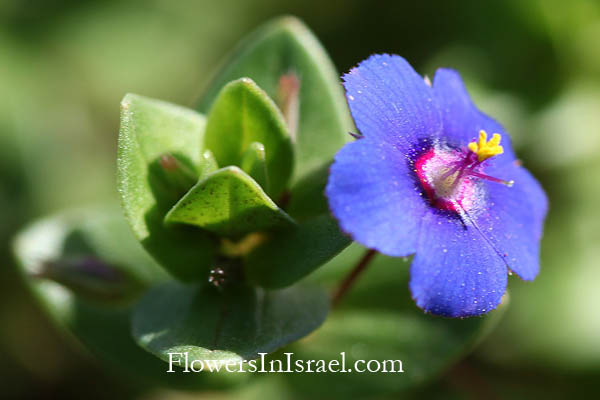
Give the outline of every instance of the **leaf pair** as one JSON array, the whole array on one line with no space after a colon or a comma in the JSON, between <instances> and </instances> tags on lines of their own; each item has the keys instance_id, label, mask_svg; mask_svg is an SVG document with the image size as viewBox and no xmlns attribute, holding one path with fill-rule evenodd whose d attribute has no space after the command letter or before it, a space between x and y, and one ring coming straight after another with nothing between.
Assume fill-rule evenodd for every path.
<instances>
[{"instance_id":1,"label":"leaf pair","mask_svg":"<svg viewBox=\"0 0 600 400\"><path fill-rule=\"evenodd\" d=\"M291 17L283 17L261 27L241 43L208 88L199 105L200 111L208 112L224 84L232 80L248 77L257 83L278 105L286 119L294 145L294 175L292 179L290 202L286 210L290 216L300 222L296 228L282 232L246 256L244 262L246 272L254 284L274 288L287 286L304 277L337 254L351 241L340 233L336 223L330 218L324 191L327 178L328 167L334 155L349 138L347 134L353 127L336 70L320 43L300 21Z\"/></svg>"},{"instance_id":2,"label":"leaf pair","mask_svg":"<svg viewBox=\"0 0 600 400\"><path fill-rule=\"evenodd\" d=\"M121 135L119 139L118 178L123 207L134 232L146 249L175 276L183 280L205 279L214 262L218 243L215 236L238 237L246 233L293 225L293 220L276 205L253 178L237 167L227 167L217 170L217 165L239 164L260 179L274 183L270 187L281 191L291 172L291 149L281 121L274 122L269 119L270 100L251 82L244 80L227 85L206 127L207 140L205 148L205 118L194 111L135 95L127 95L122 103ZM266 157L267 154L283 154L287 168L268 167L279 163L278 156ZM228 118L223 114L229 108L237 110ZM261 139L266 145L255 146ZM250 108L258 111L249 110L245 103L253 104ZM203 229L197 229L185 225L193 225Z\"/></svg>"},{"instance_id":3,"label":"leaf pair","mask_svg":"<svg viewBox=\"0 0 600 400\"><path fill-rule=\"evenodd\" d=\"M133 95L127 95L123 102L119 158L119 187L127 217L144 247L173 275L184 281L204 279L215 261L219 236L238 238L250 232L277 230L276 242L267 241L245 258L246 268L254 283L270 287L284 287L301 278L335 255L350 242L339 233L329 217L323 192L328 165L333 155L345 141L346 132L351 124L337 75L321 46L305 27L295 19L281 18L260 29L242 44L208 90L199 108L210 112L207 123L201 115L179 107ZM182 190L181 177L176 185L156 177L165 176L163 157L173 157L196 174L198 182ZM292 174L295 169L289 215L276 205ZM285 119L271 98L275 98L286 114ZM295 266L284 268L288 259L294 259ZM265 92L245 75L259 81ZM301 223L297 226L292 219L297 216ZM310 240L311 235L323 240ZM285 252L278 243L285 243ZM292 139L289 126L294 130Z\"/></svg>"},{"instance_id":4,"label":"leaf pair","mask_svg":"<svg viewBox=\"0 0 600 400\"><path fill-rule=\"evenodd\" d=\"M228 84L222 89L209 114L204 140L205 147L213 154L217 164L225 167L201 179L170 211L164 219L169 223L183 223L197 226L221 236L237 238L249 233L293 226L295 222L281 210L269 196L277 196L283 191L291 175L293 164L293 149L283 117L271 99L251 79L243 78Z\"/></svg>"}]
</instances>

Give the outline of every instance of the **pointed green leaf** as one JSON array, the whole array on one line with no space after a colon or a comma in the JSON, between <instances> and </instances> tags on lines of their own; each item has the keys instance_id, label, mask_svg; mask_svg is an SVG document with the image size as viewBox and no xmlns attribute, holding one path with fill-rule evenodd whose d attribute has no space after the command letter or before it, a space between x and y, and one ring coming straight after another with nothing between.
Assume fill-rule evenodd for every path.
<instances>
[{"instance_id":1,"label":"pointed green leaf","mask_svg":"<svg viewBox=\"0 0 600 400\"><path fill-rule=\"evenodd\" d=\"M201 374L166 373L165 364L139 347L131 336L131 302L118 304L101 302L90 298L79 291L39 275L48 261L71 259L84 255L97 258L120 273L127 273L146 286L166 280L168 276L152 259L140 245L117 207L105 207L71 211L47 218L32 225L19 234L14 243L15 256L26 282L41 306L61 330L67 333L88 351L105 363L109 369L123 375L125 379L135 379L147 384L185 389L216 388L246 378L238 374L218 377L214 374Z\"/></svg>"},{"instance_id":2,"label":"pointed green leaf","mask_svg":"<svg viewBox=\"0 0 600 400\"><path fill-rule=\"evenodd\" d=\"M245 259L245 271L248 278L253 282L263 287L274 288L284 287L292 284L310 273L320 266L328 261L350 244L351 240L340 232L335 220L326 215L309 220L299 225L295 229L280 233L251 252Z\"/></svg>"},{"instance_id":3,"label":"pointed green leaf","mask_svg":"<svg viewBox=\"0 0 600 400\"><path fill-rule=\"evenodd\" d=\"M267 94L250 79L243 78L228 84L223 88L212 107L208 116L205 138L206 147L212 151L219 165L224 166L234 165L241 166L244 155L253 141L264 144L265 157L268 177L271 189L268 193L272 195L278 195L285 187L291 175L293 166L293 152L287 128L283 117L277 107Z\"/></svg>"},{"instance_id":4,"label":"pointed green leaf","mask_svg":"<svg viewBox=\"0 0 600 400\"><path fill-rule=\"evenodd\" d=\"M201 148L205 123L204 117L194 111L163 102L129 94L121 102L121 122L119 138L118 171L118 186L125 214L136 236L152 256L173 275L181 279L205 279L214 258L213 242L207 233L188 227L165 227L163 223L164 215L187 190L196 182L198 177L215 168L209 153L203 153Z\"/></svg>"},{"instance_id":5,"label":"pointed green leaf","mask_svg":"<svg viewBox=\"0 0 600 400\"><path fill-rule=\"evenodd\" d=\"M238 46L221 71L207 89L199 105L200 111L207 112L223 86L231 80L247 77L251 78L279 104L292 128L296 124L295 142L296 151L295 156L294 181L331 160L333 156L348 139L347 132L353 129L337 71L322 46L305 25L294 17L284 17L275 20L258 29ZM295 76L298 84L290 85L290 76ZM288 97L293 96L296 90L298 99ZM291 105L292 111L286 111Z\"/></svg>"},{"instance_id":6,"label":"pointed green leaf","mask_svg":"<svg viewBox=\"0 0 600 400\"><path fill-rule=\"evenodd\" d=\"M133 321L133 335L140 345L163 360L169 362L169 353L188 352L188 362L195 360L212 360L232 362L257 358L259 353L270 353L312 332L325 320L329 305L329 299L326 292L312 287L295 287L277 291L269 291L243 286L235 286L220 290L210 285L184 285L171 283L156 287L145 296L137 307Z\"/></svg>"},{"instance_id":7,"label":"pointed green leaf","mask_svg":"<svg viewBox=\"0 0 600 400\"><path fill-rule=\"evenodd\" d=\"M294 221L271 200L254 180L237 167L232 166L218 170L198 182L169 212L165 218L166 223L181 223L197 226L223 236L238 237L246 233L276 229L294 227Z\"/></svg>"},{"instance_id":8,"label":"pointed green leaf","mask_svg":"<svg viewBox=\"0 0 600 400\"><path fill-rule=\"evenodd\" d=\"M263 188L265 192L269 193L269 179L267 175L267 170L264 145L258 142L252 142L242 157L241 168L249 175Z\"/></svg>"}]
</instances>

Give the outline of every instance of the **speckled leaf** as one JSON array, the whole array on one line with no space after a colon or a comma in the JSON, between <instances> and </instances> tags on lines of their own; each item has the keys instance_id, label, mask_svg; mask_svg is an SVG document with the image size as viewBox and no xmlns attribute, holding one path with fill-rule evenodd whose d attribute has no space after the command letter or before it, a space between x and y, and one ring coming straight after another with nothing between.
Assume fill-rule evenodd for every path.
<instances>
[{"instance_id":1,"label":"speckled leaf","mask_svg":"<svg viewBox=\"0 0 600 400\"><path fill-rule=\"evenodd\" d=\"M252 79L274 99L285 113L292 129L296 124L295 141L296 154L294 173L294 181L331 160L333 156L350 137L346 134L353 128L339 79L339 75L322 46L305 25L300 21L292 17L284 17L272 21L256 31L240 44L207 89L199 105L200 111L207 112L223 86L231 80L247 77ZM297 78L297 85L288 85L290 75ZM290 88L298 93L290 93Z\"/></svg>"},{"instance_id":2,"label":"speckled leaf","mask_svg":"<svg viewBox=\"0 0 600 400\"><path fill-rule=\"evenodd\" d=\"M265 291L261 289L234 285L221 290L211 286L171 284L159 286L148 293L137 306L133 322L133 335L140 345L163 360L169 361L169 353L188 352L188 364L195 360L212 360L232 362L257 358L259 353L269 353L302 337L316 329L325 319L329 305L328 293L313 287L295 287L277 291Z\"/></svg>"},{"instance_id":3,"label":"speckled leaf","mask_svg":"<svg viewBox=\"0 0 600 400\"><path fill-rule=\"evenodd\" d=\"M265 92L250 79L243 78L228 84L223 88L212 107L208 116L205 138L205 146L212 151L219 165L223 166L236 165L241 167L243 157L253 142L263 143L270 190L269 195L278 195L285 187L292 172L293 164L293 151L286 124L278 108Z\"/></svg>"},{"instance_id":4,"label":"speckled leaf","mask_svg":"<svg viewBox=\"0 0 600 400\"><path fill-rule=\"evenodd\" d=\"M14 247L16 259L26 282L42 307L61 330L67 333L88 351L105 363L111 370L127 379L138 379L144 384L191 389L220 387L231 381L244 379L243 374L224 376L189 374L165 374L165 364L140 348L130 335L131 313L130 303L99 302L52 280L38 276L48 261L69 259L83 255L99 259L118 273L126 272L145 286L166 280L168 276L151 258L138 243L118 207L75 210L39 221L27 228L16 238Z\"/></svg>"},{"instance_id":5,"label":"speckled leaf","mask_svg":"<svg viewBox=\"0 0 600 400\"><path fill-rule=\"evenodd\" d=\"M167 224L179 223L193 225L223 236L237 237L247 233L282 228L289 228L294 226L293 220L272 201L252 178L235 166L219 169L198 182L169 212L164 219Z\"/></svg>"},{"instance_id":6,"label":"speckled leaf","mask_svg":"<svg viewBox=\"0 0 600 400\"><path fill-rule=\"evenodd\" d=\"M121 102L121 122L119 138L118 171L118 187L125 214L136 236L152 256L175 277L185 280L205 279L213 259L213 242L208 233L186 226L165 227L163 223L164 215L187 190L197 181L198 177L215 168L209 152L201 151L205 121L203 116L191 110L163 102L129 94Z\"/></svg>"},{"instance_id":7,"label":"speckled leaf","mask_svg":"<svg viewBox=\"0 0 600 400\"><path fill-rule=\"evenodd\" d=\"M288 286L301 279L332 258L350 244L351 239L341 233L335 220L326 214L309 220L299 225L294 229L278 234L258 247L247 256L244 263L246 276L254 283L264 287L277 288Z\"/></svg>"}]
</instances>

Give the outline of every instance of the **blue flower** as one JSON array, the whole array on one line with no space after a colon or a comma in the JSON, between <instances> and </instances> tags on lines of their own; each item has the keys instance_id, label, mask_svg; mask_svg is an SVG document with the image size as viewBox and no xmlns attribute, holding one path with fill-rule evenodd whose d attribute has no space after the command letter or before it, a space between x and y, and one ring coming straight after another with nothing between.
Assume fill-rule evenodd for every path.
<instances>
[{"instance_id":1,"label":"blue flower","mask_svg":"<svg viewBox=\"0 0 600 400\"><path fill-rule=\"evenodd\" d=\"M501 125L477 109L471 100L458 73L448 69L438 69L432 84L418 75L404 59L398 56L373 55L343 77L348 103L356 125L362 136L339 151L331 168L326 191L331 210L343 230L364 246L391 256L402 257L415 254L410 270L410 291L418 306L429 313L450 317L464 317L484 314L497 307L506 289L507 273L515 273L524 280L533 280L539 271L539 247L547 205L545 193L537 181L516 159L508 136Z\"/></svg>"}]
</instances>

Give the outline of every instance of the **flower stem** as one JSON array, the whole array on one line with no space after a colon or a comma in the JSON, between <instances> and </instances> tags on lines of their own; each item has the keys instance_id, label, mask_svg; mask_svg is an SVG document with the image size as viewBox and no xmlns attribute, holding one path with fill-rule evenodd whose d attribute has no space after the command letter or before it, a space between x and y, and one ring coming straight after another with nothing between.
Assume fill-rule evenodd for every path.
<instances>
[{"instance_id":1,"label":"flower stem","mask_svg":"<svg viewBox=\"0 0 600 400\"><path fill-rule=\"evenodd\" d=\"M340 284L337 289L334 293L332 297L332 307L337 307L344 296L353 286L360 275L366 268L377 253L377 250L368 249L356 265Z\"/></svg>"}]
</instances>

